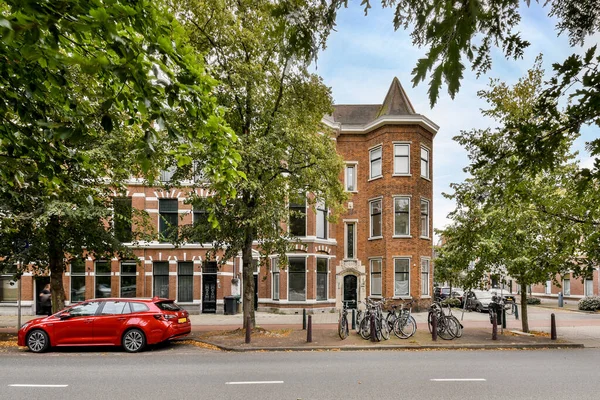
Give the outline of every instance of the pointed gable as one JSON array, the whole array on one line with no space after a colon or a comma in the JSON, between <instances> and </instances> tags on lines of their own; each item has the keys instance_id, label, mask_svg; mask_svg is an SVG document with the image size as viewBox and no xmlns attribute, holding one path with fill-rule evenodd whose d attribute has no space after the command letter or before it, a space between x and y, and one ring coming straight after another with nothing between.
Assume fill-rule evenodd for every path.
<instances>
[{"instance_id":1,"label":"pointed gable","mask_svg":"<svg viewBox=\"0 0 600 400\"><path fill-rule=\"evenodd\" d=\"M415 114L415 111L413 107L397 77L394 78L383 103L376 117L386 116Z\"/></svg>"}]
</instances>

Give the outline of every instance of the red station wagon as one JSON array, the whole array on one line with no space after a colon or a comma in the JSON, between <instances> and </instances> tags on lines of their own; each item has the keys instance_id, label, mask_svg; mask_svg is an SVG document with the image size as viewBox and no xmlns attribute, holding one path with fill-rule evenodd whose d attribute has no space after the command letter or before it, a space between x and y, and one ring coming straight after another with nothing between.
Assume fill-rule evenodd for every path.
<instances>
[{"instance_id":1,"label":"red station wagon","mask_svg":"<svg viewBox=\"0 0 600 400\"><path fill-rule=\"evenodd\" d=\"M131 298L110 298L89 300L79 303L50 316L34 319L22 325L18 333L18 346L26 346L33 352L43 352L54 346L122 346L128 352L139 352L147 345L159 343L174 338L188 335L191 331L191 323L189 319L189 313L181 308L171 300L156 297L151 300Z\"/></svg>"}]
</instances>

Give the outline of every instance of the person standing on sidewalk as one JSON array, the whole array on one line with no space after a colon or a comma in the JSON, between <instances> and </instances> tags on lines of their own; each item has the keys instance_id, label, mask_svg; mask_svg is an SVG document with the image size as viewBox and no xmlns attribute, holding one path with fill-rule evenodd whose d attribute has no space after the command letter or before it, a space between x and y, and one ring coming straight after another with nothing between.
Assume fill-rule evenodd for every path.
<instances>
[{"instance_id":1,"label":"person standing on sidewalk","mask_svg":"<svg viewBox=\"0 0 600 400\"><path fill-rule=\"evenodd\" d=\"M50 284L46 284L46 285L39 295L40 299L41 310L43 315L51 315L52 308L51 297L51 288Z\"/></svg>"}]
</instances>

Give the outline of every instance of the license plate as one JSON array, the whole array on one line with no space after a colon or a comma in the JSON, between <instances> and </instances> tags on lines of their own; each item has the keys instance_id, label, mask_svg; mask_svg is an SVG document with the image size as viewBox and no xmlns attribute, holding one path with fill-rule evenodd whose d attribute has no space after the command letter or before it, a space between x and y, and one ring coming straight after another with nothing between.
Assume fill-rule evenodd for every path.
<instances>
[{"instance_id":1,"label":"license plate","mask_svg":"<svg viewBox=\"0 0 600 400\"><path fill-rule=\"evenodd\" d=\"M178 323L183 323L187 322L187 318L179 318L178 321Z\"/></svg>"}]
</instances>

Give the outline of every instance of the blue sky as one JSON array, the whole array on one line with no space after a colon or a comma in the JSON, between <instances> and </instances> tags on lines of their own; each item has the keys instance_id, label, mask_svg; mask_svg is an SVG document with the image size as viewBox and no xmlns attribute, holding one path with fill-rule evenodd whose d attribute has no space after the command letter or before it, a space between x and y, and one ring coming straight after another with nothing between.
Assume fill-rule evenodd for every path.
<instances>
[{"instance_id":1,"label":"blue sky","mask_svg":"<svg viewBox=\"0 0 600 400\"><path fill-rule=\"evenodd\" d=\"M551 63L563 61L570 54L582 51L577 48L571 48L565 35L557 36L555 21L547 16L548 10L533 1L529 8L522 2L522 19L519 31L531 44L522 60L506 60L500 50L494 50L492 71L478 79L467 67L458 95L452 100L443 87L438 104L432 109L429 105L426 81L413 88L411 81L411 72L417 60L425 55L426 50L413 47L408 31L393 29L393 9L381 9L378 0L371 0L372 6L366 18L358 0L351 0L347 9L342 9L338 17L336 31L330 36L327 47L320 55L315 72L322 76L326 85L331 87L335 104L381 104L393 79L398 77L417 112L425 115L438 124L440 128L434 142L434 228L442 228L449 223L446 215L454 209L454 203L442 197L442 192L451 193L449 185L454 182L460 182L466 177L462 169L469 164L466 151L451 139L462 131L495 126L493 121L480 115L480 108L486 108L486 103L477 98L476 92L487 87L490 78L497 78L510 84L514 83L531 68L537 55L542 53L546 75L551 76ZM600 135L600 129L587 127L575 143L582 165L591 166L592 162L589 155L585 150L585 142ZM588 39L586 45L600 42L600 34Z\"/></svg>"}]
</instances>

